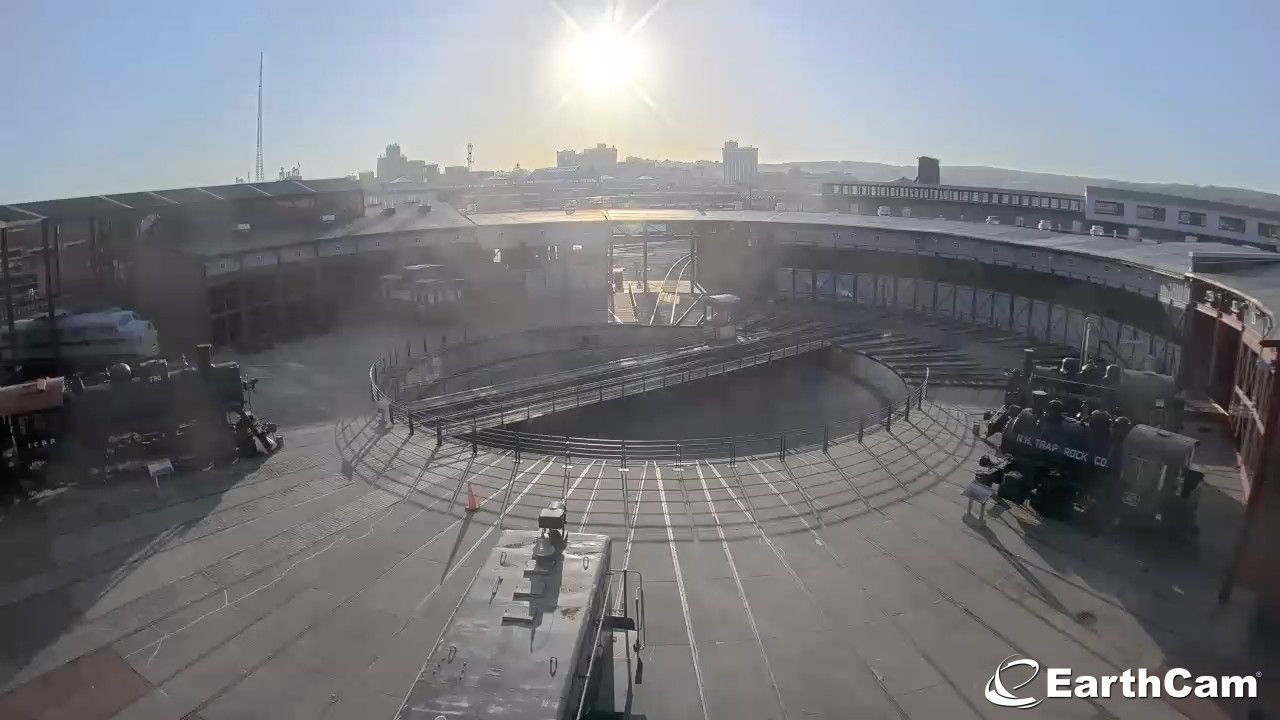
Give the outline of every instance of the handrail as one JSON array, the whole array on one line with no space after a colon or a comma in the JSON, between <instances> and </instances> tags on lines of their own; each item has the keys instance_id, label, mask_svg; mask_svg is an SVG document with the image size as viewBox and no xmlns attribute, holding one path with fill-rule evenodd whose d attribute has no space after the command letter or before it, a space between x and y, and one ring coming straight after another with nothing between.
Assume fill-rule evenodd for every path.
<instances>
[{"instance_id":1,"label":"handrail","mask_svg":"<svg viewBox=\"0 0 1280 720\"><path fill-rule=\"evenodd\" d=\"M504 403L483 406L489 411L486 416L496 416L513 410L548 404L561 399L579 399L584 395L638 382L647 389L648 381L660 379L664 381L673 376L682 376L682 380L669 384L679 384L690 379L698 379L687 374L702 371L702 378L709 377L718 365L721 372L713 374L723 374L735 361L702 358L676 365L650 369L640 369L637 373L575 385L569 388L548 391L530 398L515 399ZM760 364L757 360L764 355L771 361L776 354L780 359L814 349L813 342L819 342L818 348L828 346L827 341L807 341L803 343L776 348L771 347L751 355L739 358L736 363L740 368L750 362L749 367ZM464 410L460 413L438 414L432 418L447 421L460 415L470 418L470 414ZM421 413L435 408L404 407L406 411ZM619 397L625 396L625 391Z\"/></svg>"},{"instance_id":2,"label":"handrail","mask_svg":"<svg viewBox=\"0 0 1280 720\"><path fill-rule=\"evenodd\" d=\"M928 374L905 397L871 412L820 426L792 428L770 433L732 436L646 440L621 440L547 435L509 430L505 425L507 417L515 420L523 409L525 416L532 417L534 408L539 408L538 415L569 405L557 406L556 400L594 394L597 402L626 397L625 384L639 382L646 388L648 379L680 377L678 383L726 373L731 365L745 367L755 366L763 355L766 362L832 346L831 338L820 338L773 348L746 357L707 364L690 363L674 368L661 368L636 375L553 392L472 415L438 416L397 403L378 383L378 363L369 368L370 391L375 404L387 408L393 417L402 417L410 426L435 431L438 442L452 442L560 456L627 461L705 459L728 456L729 460L775 450L783 458L789 450L822 445L824 451L831 441L856 433L860 440L866 432L874 432L882 425L888 428L896 417L909 417L913 405L921 409L927 388ZM621 392L607 395L604 389L617 386Z\"/></svg>"}]
</instances>

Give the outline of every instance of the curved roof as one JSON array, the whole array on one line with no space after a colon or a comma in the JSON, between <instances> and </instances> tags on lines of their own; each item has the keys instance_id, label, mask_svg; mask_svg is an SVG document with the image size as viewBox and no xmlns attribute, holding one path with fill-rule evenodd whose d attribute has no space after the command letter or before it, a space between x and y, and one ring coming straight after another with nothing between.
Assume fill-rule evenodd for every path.
<instances>
[{"instance_id":1,"label":"curved roof","mask_svg":"<svg viewBox=\"0 0 1280 720\"><path fill-rule=\"evenodd\" d=\"M846 231L852 239L862 232L890 231L925 234L982 241L1114 262L1181 279L1190 274L1252 298L1272 315L1280 314L1280 253L1215 242L1185 243L1156 243L1125 238L1045 231L1036 228L923 218L888 217L821 212L692 209L686 208L628 209L577 208L572 214L553 210L535 210L460 214L440 202L427 214L411 214L410 218L377 215L334 229L315 239L331 240L351 236L364 236L420 230L473 229L598 222L632 226L644 224L726 222L789 226L796 230L831 230L834 245Z\"/></svg>"}]
</instances>

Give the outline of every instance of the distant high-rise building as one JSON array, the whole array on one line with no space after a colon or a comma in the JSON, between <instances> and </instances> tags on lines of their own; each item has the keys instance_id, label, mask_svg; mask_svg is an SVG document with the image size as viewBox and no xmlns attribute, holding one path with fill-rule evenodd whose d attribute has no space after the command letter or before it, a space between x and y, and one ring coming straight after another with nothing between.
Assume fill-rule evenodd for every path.
<instances>
[{"instance_id":1,"label":"distant high-rise building","mask_svg":"<svg viewBox=\"0 0 1280 720\"><path fill-rule=\"evenodd\" d=\"M557 167L579 167L584 174L591 176L610 175L617 171L618 155L616 146L607 146L603 143L599 143L593 148L587 148L580 152L569 150L557 151Z\"/></svg>"},{"instance_id":2,"label":"distant high-rise building","mask_svg":"<svg viewBox=\"0 0 1280 720\"><path fill-rule=\"evenodd\" d=\"M583 161L579 164L590 174L598 176L615 173L617 169L617 148L613 146L608 146L599 142L596 147L587 149L580 153Z\"/></svg>"},{"instance_id":3,"label":"distant high-rise building","mask_svg":"<svg viewBox=\"0 0 1280 720\"><path fill-rule=\"evenodd\" d=\"M917 176L914 182L921 184L940 185L940 164L938 159L926 156L920 156L918 159L918 167Z\"/></svg>"},{"instance_id":4,"label":"distant high-rise building","mask_svg":"<svg viewBox=\"0 0 1280 720\"><path fill-rule=\"evenodd\" d=\"M402 152L398 143L393 143L387 146L385 154L377 159L377 166L376 175L379 180L386 182L402 178L413 181L426 182L428 175L435 175L427 170L429 166L422 160L409 160Z\"/></svg>"},{"instance_id":5,"label":"distant high-rise building","mask_svg":"<svg viewBox=\"0 0 1280 720\"><path fill-rule=\"evenodd\" d=\"M723 182L727 185L736 185L751 184L756 180L758 173L758 149L751 146L744 146L740 147L737 141L730 140L725 143L722 150L723 164Z\"/></svg>"}]
</instances>

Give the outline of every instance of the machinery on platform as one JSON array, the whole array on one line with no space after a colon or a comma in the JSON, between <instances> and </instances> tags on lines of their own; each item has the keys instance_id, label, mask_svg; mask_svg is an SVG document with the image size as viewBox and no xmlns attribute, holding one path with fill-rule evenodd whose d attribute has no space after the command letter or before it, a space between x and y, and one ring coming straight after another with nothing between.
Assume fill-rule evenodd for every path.
<instances>
[{"instance_id":1,"label":"machinery on platform","mask_svg":"<svg viewBox=\"0 0 1280 720\"><path fill-rule=\"evenodd\" d=\"M638 653L644 646L644 600L642 579L637 571L610 569L611 539L606 535L568 532L565 505L557 500L539 514L538 531L505 530L472 581L406 697L396 718L434 720L439 717L510 717L525 720L563 720L610 717L625 706L634 682L641 684L644 670ZM614 642L617 632L626 636L622 643ZM628 577L636 579L633 596Z\"/></svg>"},{"instance_id":2,"label":"machinery on platform","mask_svg":"<svg viewBox=\"0 0 1280 720\"><path fill-rule=\"evenodd\" d=\"M258 380L244 378L238 363L212 363L209 345L198 346L198 365L157 360L143 362L135 369L121 362L95 375L51 378L0 388L0 458L0 470L9 480L33 478L43 473L52 461L74 473L107 474L141 468L155 461L168 461L175 467L206 464L221 458L272 453L282 445L274 424L256 419L248 399Z\"/></svg>"},{"instance_id":3,"label":"machinery on platform","mask_svg":"<svg viewBox=\"0 0 1280 720\"><path fill-rule=\"evenodd\" d=\"M1198 492L1204 474L1192 466L1197 441L1160 426L1131 421L1128 411L1147 412L1153 420L1180 420L1180 413L1168 411L1177 399L1167 385L1143 379L1131 384L1112 367L1102 372L1102 384L1082 382L1066 360L1059 377L1036 383L1049 373L1025 373L1034 380L1008 391L1005 406L995 413L985 413L987 438L1000 434L999 460L984 457L975 481L998 488L997 495L1008 502L1029 504L1041 516L1067 521L1080 511L1090 523L1104 530L1114 525L1159 530L1173 536L1194 535ZM981 424L975 424L975 434L981 434Z\"/></svg>"}]
</instances>

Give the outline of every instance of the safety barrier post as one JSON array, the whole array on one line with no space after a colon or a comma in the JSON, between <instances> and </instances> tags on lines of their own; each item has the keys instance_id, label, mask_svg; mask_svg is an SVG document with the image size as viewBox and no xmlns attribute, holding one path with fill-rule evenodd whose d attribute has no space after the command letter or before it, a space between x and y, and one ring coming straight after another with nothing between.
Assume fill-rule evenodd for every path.
<instances>
[{"instance_id":1,"label":"safety barrier post","mask_svg":"<svg viewBox=\"0 0 1280 720\"><path fill-rule=\"evenodd\" d=\"M564 457L563 470L564 468L562 491L562 500L567 500L569 489L569 473L571 462L570 439L566 434L564 441ZM625 496L624 498L624 510L625 508Z\"/></svg>"},{"instance_id":2,"label":"safety barrier post","mask_svg":"<svg viewBox=\"0 0 1280 720\"><path fill-rule=\"evenodd\" d=\"M520 436L517 434L515 437L515 463L518 468L520 461L521 452L520 443Z\"/></svg>"},{"instance_id":3,"label":"safety barrier post","mask_svg":"<svg viewBox=\"0 0 1280 720\"><path fill-rule=\"evenodd\" d=\"M736 467L736 441L731 441L730 456L730 467Z\"/></svg>"},{"instance_id":4,"label":"safety barrier post","mask_svg":"<svg viewBox=\"0 0 1280 720\"><path fill-rule=\"evenodd\" d=\"M908 397L905 403L904 412L904 417L907 422L910 422L910 417L911 399L912 398Z\"/></svg>"},{"instance_id":5,"label":"safety barrier post","mask_svg":"<svg viewBox=\"0 0 1280 720\"><path fill-rule=\"evenodd\" d=\"M406 341L406 358L412 358L412 349L410 341Z\"/></svg>"},{"instance_id":6,"label":"safety barrier post","mask_svg":"<svg viewBox=\"0 0 1280 720\"><path fill-rule=\"evenodd\" d=\"M786 450L787 450L786 439L786 435L784 434L780 436L779 460L781 461L785 460Z\"/></svg>"},{"instance_id":7,"label":"safety barrier post","mask_svg":"<svg viewBox=\"0 0 1280 720\"><path fill-rule=\"evenodd\" d=\"M412 412L406 412L406 417L408 428L408 436L413 438L415 431Z\"/></svg>"},{"instance_id":8,"label":"safety barrier post","mask_svg":"<svg viewBox=\"0 0 1280 720\"><path fill-rule=\"evenodd\" d=\"M551 412L554 413L556 412L556 402L554 396L551 401Z\"/></svg>"},{"instance_id":9,"label":"safety barrier post","mask_svg":"<svg viewBox=\"0 0 1280 720\"><path fill-rule=\"evenodd\" d=\"M625 439L621 441L621 467L625 468L627 465L626 440Z\"/></svg>"},{"instance_id":10,"label":"safety barrier post","mask_svg":"<svg viewBox=\"0 0 1280 720\"><path fill-rule=\"evenodd\" d=\"M478 451L478 443L476 423L473 418L471 428L471 450L473 455L476 455Z\"/></svg>"},{"instance_id":11,"label":"safety barrier post","mask_svg":"<svg viewBox=\"0 0 1280 720\"><path fill-rule=\"evenodd\" d=\"M682 464L683 461L682 456L682 446L680 442L676 442L676 446L677 464Z\"/></svg>"},{"instance_id":12,"label":"safety barrier post","mask_svg":"<svg viewBox=\"0 0 1280 720\"><path fill-rule=\"evenodd\" d=\"M823 451L825 454L829 449L829 432L828 427L824 425L823 432Z\"/></svg>"},{"instance_id":13,"label":"safety barrier post","mask_svg":"<svg viewBox=\"0 0 1280 720\"><path fill-rule=\"evenodd\" d=\"M424 335L423 342L423 353L424 355L428 354L428 343L426 338Z\"/></svg>"},{"instance_id":14,"label":"safety barrier post","mask_svg":"<svg viewBox=\"0 0 1280 720\"><path fill-rule=\"evenodd\" d=\"M858 427L858 439L859 443L863 443L864 433L864 418L859 416Z\"/></svg>"},{"instance_id":15,"label":"safety barrier post","mask_svg":"<svg viewBox=\"0 0 1280 720\"><path fill-rule=\"evenodd\" d=\"M436 425L436 445L439 446L443 443L443 425L441 420L437 420Z\"/></svg>"},{"instance_id":16,"label":"safety barrier post","mask_svg":"<svg viewBox=\"0 0 1280 720\"><path fill-rule=\"evenodd\" d=\"M505 427L505 411L500 411L500 425L501 427Z\"/></svg>"},{"instance_id":17,"label":"safety barrier post","mask_svg":"<svg viewBox=\"0 0 1280 720\"><path fill-rule=\"evenodd\" d=\"M894 410L891 405L886 412L885 422L884 420L886 430L891 430L891 425L892 417Z\"/></svg>"}]
</instances>

